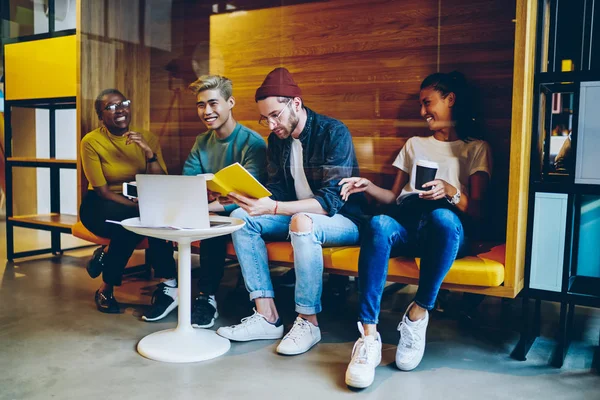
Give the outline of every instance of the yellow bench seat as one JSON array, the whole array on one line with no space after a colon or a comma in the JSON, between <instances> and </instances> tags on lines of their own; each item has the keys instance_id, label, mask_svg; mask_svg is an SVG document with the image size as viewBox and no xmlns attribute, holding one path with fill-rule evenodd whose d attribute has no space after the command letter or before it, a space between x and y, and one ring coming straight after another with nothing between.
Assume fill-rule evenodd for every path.
<instances>
[{"instance_id":1,"label":"yellow bench seat","mask_svg":"<svg viewBox=\"0 0 600 400\"><path fill-rule=\"evenodd\" d=\"M86 228L80 220L71 227L73 236L96 244L106 246L110 244L110 239L98 236L93 233ZM148 241L146 237L137 245L136 249L148 249Z\"/></svg>"},{"instance_id":2,"label":"yellow bench seat","mask_svg":"<svg viewBox=\"0 0 600 400\"><path fill-rule=\"evenodd\" d=\"M444 284L452 284L464 286L489 287L499 287L504 281L504 267L505 245L501 244L493 247L489 251L473 256L469 256L456 260L444 280ZM323 248L324 267L327 272L353 276L358 276L358 260L360 248L355 246L337 247ZM388 280L397 282L414 283L418 282L420 258L395 257L390 260L388 266ZM271 263L293 266L293 250L290 242L269 242L267 246L268 258ZM231 242L227 248L228 255L235 258L235 251Z\"/></svg>"}]
</instances>

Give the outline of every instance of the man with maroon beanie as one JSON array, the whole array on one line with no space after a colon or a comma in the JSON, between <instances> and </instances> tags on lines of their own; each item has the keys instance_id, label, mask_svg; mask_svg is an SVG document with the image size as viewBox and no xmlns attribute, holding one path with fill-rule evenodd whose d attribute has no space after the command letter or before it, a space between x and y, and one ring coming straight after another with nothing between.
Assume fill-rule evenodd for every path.
<instances>
[{"instance_id":1,"label":"man with maroon beanie","mask_svg":"<svg viewBox=\"0 0 600 400\"><path fill-rule=\"evenodd\" d=\"M231 340L244 341L263 339L280 339L283 335L283 328L274 301L274 293L270 276L265 241L283 241L289 238L293 247L296 279L295 294L295 308L298 315L291 329L277 347L277 353L291 355L304 353L321 340L321 336L316 314L321 311L322 276L323 268L322 246L347 246L359 243L359 220L362 214L361 207L364 197L352 196L345 203L340 196L340 179L359 175L359 170L350 132L342 122L315 112L304 105L301 91L286 68L277 68L268 74L255 96L261 116L259 123L272 131L268 139L268 188L273 196L259 199L248 198L233 192L229 197L241 207L230 215L244 220L246 226L232 234L233 242L251 300L255 302L255 313L237 325L220 328L217 333Z\"/></svg>"}]
</instances>

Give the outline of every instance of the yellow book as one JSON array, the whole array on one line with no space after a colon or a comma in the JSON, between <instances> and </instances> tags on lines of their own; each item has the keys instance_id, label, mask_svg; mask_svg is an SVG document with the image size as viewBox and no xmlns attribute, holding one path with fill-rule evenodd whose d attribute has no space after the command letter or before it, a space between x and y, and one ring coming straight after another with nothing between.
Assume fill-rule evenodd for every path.
<instances>
[{"instance_id":1,"label":"yellow book","mask_svg":"<svg viewBox=\"0 0 600 400\"><path fill-rule=\"evenodd\" d=\"M253 198L261 198L273 195L266 188L239 163L235 163L221 170L215 174L200 174L206 177L207 188L214 192L218 192L224 196L232 192Z\"/></svg>"}]
</instances>

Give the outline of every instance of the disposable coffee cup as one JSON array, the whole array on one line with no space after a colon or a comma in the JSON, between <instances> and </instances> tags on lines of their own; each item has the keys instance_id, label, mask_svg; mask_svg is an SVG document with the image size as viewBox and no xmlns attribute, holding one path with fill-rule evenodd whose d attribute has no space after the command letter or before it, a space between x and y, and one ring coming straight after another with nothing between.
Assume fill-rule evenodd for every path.
<instances>
[{"instance_id":1,"label":"disposable coffee cup","mask_svg":"<svg viewBox=\"0 0 600 400\"><path fill-rule=\"evenodd\" d=\"M429 188L423 188L423 185L426 183L434 180L439 167L438 163L430 161L424 160L418 160L416 164L417 165L416 174L415 185L415 189L423 191L429 190Z\"/></svg>"}]
</instances>

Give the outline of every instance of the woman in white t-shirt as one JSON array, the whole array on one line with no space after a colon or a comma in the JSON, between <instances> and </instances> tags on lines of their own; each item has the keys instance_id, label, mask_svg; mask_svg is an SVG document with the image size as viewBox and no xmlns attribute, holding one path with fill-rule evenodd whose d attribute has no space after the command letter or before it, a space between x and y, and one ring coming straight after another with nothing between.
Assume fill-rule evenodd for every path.
<instances>
[{"instance_id":1,"label":"woman in white t-shirt","mask_svg":"<svg viewBox=\"0 0 600 400\"><path fill-rule=\"evenodd\" d=\"M359 261L360 309L358 326L362 336L355 344L346 375L346 384L355 387L367 387L373 382L375 368L381 360L381 340L377 330L381 298L386 280L389 257L401 255L421 257L419 287L414 300L408 307L398 327L400 338L396 355L396 363L399 369L407 371L415 368L420 362L424 352L429 310L433 309L442 282L455 259L463 255L466 248L465 221L478 221L480 214L480 204L489 181L491 170L491 157L488 144L476 138L468 89L462 73L454 72L449 74L437 73L429 76L422 82L420 94L421 113L433 135L426 137L412 137L405 144L393 164L398 170L392 190L379 187L365 178L353 177L340 181L342 198L346 200L352 193L367 192L381 204L396 204L394 216L380 215L373 217L363 232ZM434 179L419 187L415 185L418 160L439 167Z\"/></svg>"}]
</instances>

